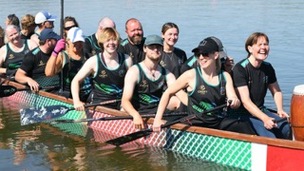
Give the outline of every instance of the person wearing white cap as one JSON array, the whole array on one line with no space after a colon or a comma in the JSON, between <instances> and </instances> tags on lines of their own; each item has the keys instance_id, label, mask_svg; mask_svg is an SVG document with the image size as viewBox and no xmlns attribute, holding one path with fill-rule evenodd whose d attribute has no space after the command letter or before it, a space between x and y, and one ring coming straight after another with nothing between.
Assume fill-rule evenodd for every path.
<instances>
[{"instance_id":1,"label":"person wearing white cap","mask_svg":"<svg viewBox=\"0 0 304 171\"><path fill-rule=\"evenodd\" d=\"M45 72L46 76L53 76L61 72L61 88L59 94L64 96L68 98L72 98L70 87L71 87L71 83L74 77L78 72L84 63L85 59L83 51L84 43L84 39L83 32L80 28L76 27L72 27L67 33L66 42L64 39L60 39L57 43L51 56L46 65ZM91 90L90 80L85 79L84 83L80 90L80 99L85 102Z\"/></svg>"},{"instance_id":2,"label":"person wearing white cap","mask_svg":"<svg viewBox=\"0 0 304 171\"><path fill-rule=\"evenodd\" d=\"M25 55L24 59L19 69L17 70L15 78L16 80L17 81L23 84L28 84L28 86L34 91L38 91L40 87L41 88L45 87L54 86L54 87L59 85L59 77L60 76L56 75L52 77L46 77L44 70L45 70L46 64L51 55L51 54L55 47L57 42L60 38L61 37L57 34L51 29L44 29L39 36L40 44L39 46L31 51Z\"/></svg>"},{"instance_id":3,"label":"person wearing white cap","mask_svg":"<svg viewBox=\"0 0 304 171\"><path fill-rule=\"evenodd\" d=\"M122 53L118 53L117 50L119 43L120 37L118 33L115 28L108 27L103 29L102 29L101 33L98 38L98 41L101 48L101 52L89 58L84 64L72 81L71 89L73 98L74 108L77 110L84 110L84 106L79 97L79 91L80 85L87 76L90 76L92 80L93 86L92 92L88 100L88 102L98 103L99 102L111 100L117 100L121 98L122 89L124 84L124 77L127 71L132 65L132 61L130 57ZM116 102L104 106L115 109L120 109L120 102Z\"/></svg>"},{"instance_id":4,"label":"person wearing white cap","mask_svg":"<svg viewBox=\"0 0 304 171\"><path fill-rule=\"evenodd\" d=\"M171 84L175 81L175 76L170 72L159 64L161 59L161 55L163 48L163 41L161 37L157 35L148 35L145 40L143 50L145 54L144 60L139 63L132 66L128 71L125 77L125 82L128 84L125 84L123 89L122 104L123 109L130 115L133 116L133 121L135 129L143 129L145 126L141 114L156 113L157 107L162 94L165 88ZM171 102L167 109L171 110L178 109L180 102L175 96L170 100Z\"/></svg>"},{"instance_id":5,"label":"person wearing white cap","mask_svg":"<svg viewBox=\"0 0 304 171\"><path fill-rule=\"evenodd\" d=\"M46 28L53 29L54 27L54 22L57 17L48 12L44 11L41 11L37 13L35 17L35 23L38 27L35 31L35 33L31 36L31 40L37 44L37 45L39 44L39 40L38 38L40 34L41 31Z\"/></svg>"}]
</instances>

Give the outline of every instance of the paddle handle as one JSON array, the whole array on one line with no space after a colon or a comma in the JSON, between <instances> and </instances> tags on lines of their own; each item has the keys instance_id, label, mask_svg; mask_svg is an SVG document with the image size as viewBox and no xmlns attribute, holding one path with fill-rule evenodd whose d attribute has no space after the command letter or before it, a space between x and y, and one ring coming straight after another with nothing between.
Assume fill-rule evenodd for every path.
<instances>
[{"instance_id":1,"label":"paddle handle","mask_svg":"<svg viewBox=\"0 0 304 171\"><path fill-rule=\"evenodd\" d=\"M115 100L110 100L97 103L87 104L84 105L85 108L96 106L101 106L107 104L115 103L121 101L120 99L113 99Z\"/></svg>"},{"instance_id":2,"label":"paddle handle","mask_svg":"<svg viewBox=\"0 0 304 171\"><path fill-rule=\"evenodd\" d=\"M133 119L133 117L131 116L118 116L114 117L107 117L101 118L91 119L91 121L96 121L101 120L99 121L112 120L118 120L129 119ZM186 113L181 112L183 113L178 113L166 114L162 116L165 117L170 117L179 116L183 117L189 115ZM155 117L155 114L148 114L144 115L141 115L142 118L150 118ZM88 120L90 120L89 118Z\"/></svg>"},{"instance_id":3,"label":"paddle handle","mask_svg":"<svg viewBox=\"0 0 304 171\"><path fill-rule=\"evenodd\" d=\"M197 117L197 115L196 114L192 114L192 115L187 116L177 120L170 122L168 122L161 126L161 128L165 128L175 124L178 123L182 122L189 121ZM205 114L216 111L217 110L221 109L228 106L227 105L226 103L224 104L223 104L219 106L213 108L209 110L207 110L203 112L200 114L198 115L203 116L201 115ZM228 102L230 104L231 102L232 101Z\"/></svg>"},{"instance_id":4,"label":"paddle handle","mask_svg":"<svg viewBox=\"0 0 304 171\"><path fill-rule=\"evenodd\" d=\"M58 88L58 86L47 86L45 87L39 87L39 90L47 90L48 91ZM27 86L25 88L17 89L17 91L24 91L31 90L31 88Z\"/></svg>"}]
</instances>

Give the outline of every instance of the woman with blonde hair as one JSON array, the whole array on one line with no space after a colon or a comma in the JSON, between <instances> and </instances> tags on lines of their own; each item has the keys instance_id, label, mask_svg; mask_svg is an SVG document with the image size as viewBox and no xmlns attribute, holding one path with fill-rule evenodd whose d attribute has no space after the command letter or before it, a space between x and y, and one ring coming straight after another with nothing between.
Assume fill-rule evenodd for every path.
<instances>
[{"instance_id":1,"label":"woman with blonde hair","mask_svg":"<svg viewBox=\"0 0 304 171\"><path fill-rule=\"evenodd\" d=\"M127 71L132 65L132 59L128 56L122 53L118 53L117 50L119 43L120 37L118 32L113 28L103 28L100 35L99 34L98 42L101 48L101 52L91 57L87 60L74 78L72 82L72 87L71 87L74 105L75 109L80 110L84 110L83 104L79 98L79 86L82 81L87 77L91 77L93 82L93 89L88 101L90 100L95 103L110 100L121 99L122 93L122 89L124 85L124 77ZM116 102L106 106L115 109L120 109L120 103Z\"/></svg>"}]
</instances>

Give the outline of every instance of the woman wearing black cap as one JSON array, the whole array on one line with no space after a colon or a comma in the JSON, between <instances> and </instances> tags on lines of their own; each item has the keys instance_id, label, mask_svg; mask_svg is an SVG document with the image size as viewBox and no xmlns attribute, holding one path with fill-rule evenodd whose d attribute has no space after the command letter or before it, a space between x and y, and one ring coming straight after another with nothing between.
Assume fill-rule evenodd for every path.
<instances>
[{"instance_id":1,"label":"woman wearing black cap","mask_svg":"<svg viewBox=\"0 0 304 171\"><path fill-rule=\"evenodd\" d=\"M180 99L183 103L187 105L189 114L199 114L206 110L208 110L220 105L226 103L226 98L231 101L230 107L237 108L240 106L240 102L234 90L231 76L226 72L221 70L221 65L218 44L211 38L209 37L200 42L198 47L192 50L197 59L199 66L191 69L182 74L163 94L159 104L156 116L154 121L153 128L154 131L160 131L161 126L164 122L162 119L163 114L171 96L175 95L178 92L186 89L188 96L184 99ZM224 116L222 111L215 112L210 115L203 115L201 120L193 120L191 121L193 125L215 128L219 128L222 120Z\"/></svg>"}]
</instances>

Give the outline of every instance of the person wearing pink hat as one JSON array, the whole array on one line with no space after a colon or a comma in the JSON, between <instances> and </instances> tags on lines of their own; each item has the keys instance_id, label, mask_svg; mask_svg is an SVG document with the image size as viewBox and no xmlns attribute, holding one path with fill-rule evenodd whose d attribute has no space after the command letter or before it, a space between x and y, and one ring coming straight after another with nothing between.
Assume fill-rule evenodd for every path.
<instances>
[{"instance_id":1,"label":"person wearing pink hat","mask_svg":"<svg viewBox=\"0 0 304 171\"><path fill-rule=\"evenodd\" d=\"M64 39L60 39L57 43L52 55L46 64L45 73L46 76L53 76L60 73L62 73L60 83L61 87L60 88L59 94L71 99L71 83L74 77L78 72L84 63L85 59L83 51L84 43L84 39L83 32L80 28L76 27L72 27L67 33L66 42ZM80 90L79 96L81 101L85 102L91 90L91 85L89 79L85 79Z\"/></svg>"}]
</instances>

